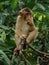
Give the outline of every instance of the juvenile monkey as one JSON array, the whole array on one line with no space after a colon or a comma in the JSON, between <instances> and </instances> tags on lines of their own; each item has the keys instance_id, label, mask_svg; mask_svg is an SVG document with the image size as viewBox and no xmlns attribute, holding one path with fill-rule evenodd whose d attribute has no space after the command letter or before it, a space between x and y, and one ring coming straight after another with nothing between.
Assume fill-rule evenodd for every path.
<instances>
[{"instance_id":1,"label":"juvenile monkey","mask_svg":"<svg viewBox=\"0 0 49 65\"><path fill-rule=\"evenodd\" d=\"M26 43L30 43L30 42L35 40L38 35L38 29L39 28L35 27L32 15L32 11L28 8L24 8L20 10L19 13L18 17L17 18L15 31L15 40L17 48L17 50L21 50L21 39L25 38L26 39Z\"/></svg>"}]
</instances>

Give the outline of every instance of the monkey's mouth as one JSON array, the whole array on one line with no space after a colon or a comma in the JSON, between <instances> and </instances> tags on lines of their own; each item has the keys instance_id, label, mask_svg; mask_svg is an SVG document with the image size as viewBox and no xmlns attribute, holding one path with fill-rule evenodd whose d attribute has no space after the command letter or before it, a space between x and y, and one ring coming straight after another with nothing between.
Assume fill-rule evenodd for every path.
<instances>
[{"instance_id":1,"label":"monkey's mouth","mask_svg":"<svg viewBox=\"0 0 49 65\"><path fill-rule=\"evenodd\" d=\"M28 19L28 16L24 15L23 19L24 17L24 20L26 20Z\"/></svg>"},{"instance_id":2,"label":"monkey's mouth","mask_svg":"<svg viewBox=\"0 0 49 65\"><path fill-rule=\"evenodd\" d=\"M24 20L26 20L26 16L24 16Z\"/></svg>"}]
</instances>

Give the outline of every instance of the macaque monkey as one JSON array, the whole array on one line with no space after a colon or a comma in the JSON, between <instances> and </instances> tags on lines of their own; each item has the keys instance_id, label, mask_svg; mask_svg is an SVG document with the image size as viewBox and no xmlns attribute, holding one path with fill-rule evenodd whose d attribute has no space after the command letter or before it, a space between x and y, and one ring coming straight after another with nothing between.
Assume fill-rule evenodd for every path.
<instances>
[{"instance_id":1,"label":"macaque monkey","mask_svg":"<svg viewBox=\"0 0 49 65\"><path fill-rule=\"evenodd\" d=\"M26 43L30 43L30 42L35 40L37 38L38 34L38 29L39 28L35 27L32 15L32 11L28 8L24 8L20 10L17 18L15 31L15 40L17 48L17 50L21 50L21 41L24 37L26 41ZM25 43L24 42L24 44L25 44Z\"/></svg>"}]
</instances>

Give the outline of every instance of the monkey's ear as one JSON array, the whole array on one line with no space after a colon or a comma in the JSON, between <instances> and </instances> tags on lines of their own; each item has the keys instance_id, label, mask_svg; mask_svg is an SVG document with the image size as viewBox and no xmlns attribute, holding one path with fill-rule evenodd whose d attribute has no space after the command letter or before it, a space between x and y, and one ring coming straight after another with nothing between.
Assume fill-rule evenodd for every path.
<instances>
[{"instance_id":1,"label":"monkey's ear","mask_svg":"<svg viewBox=\"0 0 49 65\"><path fill-rule=\"evenodd\" d=\"M19 15L23 16L23 12L20 10L18 14Z\"/></svg>"}]
</instances>

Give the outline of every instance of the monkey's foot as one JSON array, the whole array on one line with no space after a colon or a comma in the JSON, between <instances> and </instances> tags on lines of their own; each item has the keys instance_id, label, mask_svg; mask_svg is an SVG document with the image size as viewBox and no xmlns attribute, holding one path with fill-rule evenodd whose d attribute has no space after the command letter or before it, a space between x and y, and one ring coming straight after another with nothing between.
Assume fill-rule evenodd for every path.
<instances>
[{"instance_id":1,"label":"monkey's foot","mask_svg":"<svg viewBox=\"0 0 49 65\"><path fill-rule=\"evenodd\" d=\"M17 55L19 55L20 49L15 48L14 51Z\"/></svg>"}]
</instances>

